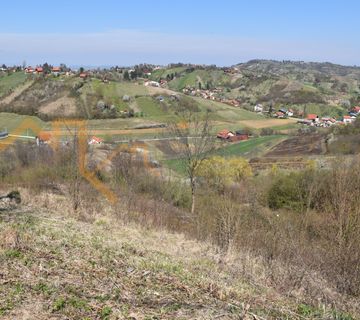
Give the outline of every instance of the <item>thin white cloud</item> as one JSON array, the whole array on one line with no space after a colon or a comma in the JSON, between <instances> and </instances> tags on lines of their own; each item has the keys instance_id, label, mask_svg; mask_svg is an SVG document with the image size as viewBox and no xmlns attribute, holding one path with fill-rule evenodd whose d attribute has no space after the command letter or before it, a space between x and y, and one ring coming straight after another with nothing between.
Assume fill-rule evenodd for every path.
<instances>
[{"instance_id":1,"label":"thin white cloud","mask_svg":"<svg viewBox=\"0 0 360 320\"><path fill-rule=\"evenodd\" d=\"M0 61L18 62L26 59L32 63L39 63L45 61L57 63L62 61L71 64L99 64L103 65L120 64L133 64L141 62L159 63L178 62L176 61L203 63L230 64L254 58L288 59L312 61L331 61L346 64L360 64L359 57L359 47L355 44L306 41L259 39L254 39L239 37L232 37L193 35L174 35L162 33L132 30L116 30L108 32L96 33L52 34L48 33L38 34L18 34L0 33Z\"/></svg>"}]
</instances>

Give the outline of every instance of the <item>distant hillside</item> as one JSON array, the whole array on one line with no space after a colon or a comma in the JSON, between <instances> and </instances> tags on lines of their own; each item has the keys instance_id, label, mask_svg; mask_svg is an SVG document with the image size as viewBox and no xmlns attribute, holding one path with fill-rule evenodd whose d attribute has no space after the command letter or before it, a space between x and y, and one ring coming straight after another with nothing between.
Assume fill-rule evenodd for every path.
<instances>
[{"instance_id":1,"label":"distant hillside","mask_svg":"<svg viewBox=\"0 0 360 320\"><path fill-rule=\"evenodd\" d=\"M282 62L265 60L253 60L246 63L239 64L228 68L216 68L212 66L190 66L180 69L175 72L173 68L162 70L162 75L166 75L169 88L180 91L187 87L204 90L217 88L221 90L217 97L224 99L237 99L243 108L251 108L257 103L262 103L266 106L271 104L277 107L283 105L290 106L295 109L303 111L306 105L306 111L323 115L340 116L346 112L350 106L360 103L360 67L343 66L329 63L311 63L286 61ZM157 72L152 76L154 80L161 73Z\"/></svg>"},{"instance_id":2,"label":"distant hillside","mask_svg":"<svg viewBox=\"0 0 360 320\"><path fill-rule=\"evenodd\" d=\"M69 118L95 119L136 118L158 122L166 122L174 118L180 110L187 109L197 112L210 112L212 119L222 121L263 119L263 117L252 112L217 102L188 96L165 87L146 87L143 79L128 81L121 80L113 81L104 81L94 76L84 80L74 75L55 77L51 76L43 77L25 77L23 82L14 87L12 91L0 98L0 112L11 112L23 115L36 116L45 121L64 117ZM9 80L5 77L0 77L0 82ZM202 71L198 73L206 76L206 71ZM216 74L221 74L222 70L216 70ZM161 70L162 74L167 71ZM108 71L104 74L109 75Z\"/></svg>"},{"instance_id":3,"label":"distant hillside","mask_svg":"<svg viewBox=\"0 0 360 320\"><path fill-rule=\"evenodd\" d=\"M290 107L299 113L315 113L321 116L341 117L354 105L360 104L360 68L326 63L284 62L265 60L253 60L226 68L218 68L214 66L208 66L177 64L166 67L157 67L149 65L136 66L132 69L111 69L90 71L90 79L82 80L76 75L70 76L27 78L23 72L0 75L0 111L31 115L36 115L45 120L61 117L73 117L91 119L95 118L100 119L139 116L152 117L162 122L161 116L173 113L177 110L162 101L156 100L160 95L168 96L184 92L189 95L208 98L212 95L213 100L224 103L217 104L219 110L224 108L225 103L232 104L237 110L244 109L252 111L255 104L260 103L267 109L271 106L275 108ZM142 84L148 79L162 83L162 88L147 88ZM201 110L205 110L209 103L204 99L195 99ZM128 74L128 82L124 77Z\"/></svg>"}]
</instances>

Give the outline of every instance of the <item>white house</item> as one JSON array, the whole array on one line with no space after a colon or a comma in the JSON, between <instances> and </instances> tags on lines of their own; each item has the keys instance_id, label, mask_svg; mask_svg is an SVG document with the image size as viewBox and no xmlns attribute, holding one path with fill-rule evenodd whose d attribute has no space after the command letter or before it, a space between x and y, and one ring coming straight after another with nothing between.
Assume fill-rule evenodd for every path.
<instances>
[{"instance_id":1,"label":"white house","mask_svg":"<svg viewBox=\"0 0 360 320\"><path fill-rule=\"evenodd\" d=\"M263 106L260 104L256 104L254 107L254 112L263 112Z\"/></svg>"},{"instance_id":2,"label":"white house","mask_svg":"<svg viewBox=\"0 0 360 320\"><path fill-rule=\"evenodd\" d=\"M344 124L348 124L354 122L356 119L356 117L346 115L344 116L343 117L343 122Z\"/></svg>"},{"instance_id":3,"label":"white house","mask_svg":"<svg viewBox=\"0 0 360 320\"><path fill-rule=\"evenodd\" d=\"M294 113L293 109L288 109L287 114L290 118L291 117L295 114Z\"/></svg>"}]
</instances>

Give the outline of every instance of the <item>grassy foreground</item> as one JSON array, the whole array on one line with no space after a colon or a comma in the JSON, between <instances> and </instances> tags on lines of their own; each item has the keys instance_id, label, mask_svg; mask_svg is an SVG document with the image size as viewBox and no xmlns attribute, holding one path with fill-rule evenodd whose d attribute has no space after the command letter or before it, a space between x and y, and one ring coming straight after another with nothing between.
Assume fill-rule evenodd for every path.
<instances>
[{"instance_id":1,"label":"grassy foreground","mask_svg":"<svg viewBox=\"0 0 360 320\"><path fill-rule=\"evenodd\" d=\"M110 212L87 219L74 219L62 206L66 206L66 197L47 194L36 198L27 196L27 206L11 212L0 211L0 319L171 319L338 319L351 320L350 316L335 313L331 310L320 310L282 296L271 289L246 281L235 263L236 259L226 261L218 255L210 245L185 239L182 235L153 230L146 230L133 225L120 223L119 218ZM38 208L30 204L35 202Z\"/></svg>"}]
</instances>

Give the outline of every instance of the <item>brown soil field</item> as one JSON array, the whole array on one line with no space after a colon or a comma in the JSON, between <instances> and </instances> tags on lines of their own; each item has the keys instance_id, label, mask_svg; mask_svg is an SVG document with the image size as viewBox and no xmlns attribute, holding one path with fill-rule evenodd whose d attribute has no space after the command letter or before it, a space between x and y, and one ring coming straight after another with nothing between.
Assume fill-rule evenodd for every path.
<instances>
[{"instance_id":1,"label":"brown soil field","mask_svg":"<svg viewBox=\"0 0 360 320\"><path fill-rule=\"evenodd\" d=\"M275 158L268 157L266 158L254 158L249 161L249 163L254 171L270 169L275 165L279 168L282 169L293 169L291 170L301 169L305 168L308 163L309 162L305 159L300 157L296 157L288 158L283 157Z\"/></svg>"},{"instance_id":2,"label":"brown soil field","mask_svg":"<svg viewBox=\"0 0 360 320\"><path fill-rule=\"evenodd\" d=\"M292 137L278 144L271 149L264 157L293 157L297 156L318 155L325 153L324 142L324 136L319 134L313 134L309 135L301 135Z\"/></svg>"},{"instance_id":3,"label":"brown soil field","mask_svg":"<svg viewBox=\"0 0 360 320\"><path fill-rule=\"evenodd\" d=\"M271 127L280 126L296 123L297 119L265 119L261 120L244 120L237 122L247 127L258 129Z\"/></svg>"}]
</instances>

